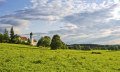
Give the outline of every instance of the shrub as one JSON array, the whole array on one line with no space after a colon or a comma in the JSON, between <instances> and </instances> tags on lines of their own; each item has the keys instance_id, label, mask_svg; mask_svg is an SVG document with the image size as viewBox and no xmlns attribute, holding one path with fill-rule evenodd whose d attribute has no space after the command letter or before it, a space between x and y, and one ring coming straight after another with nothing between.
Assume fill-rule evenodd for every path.
<instances>
[{"instance_id":1,"label":"shrub","mask_svg":"<svg viewBox=\"0 0 120 72\"><path fill-rule=\"evenodd\" d=\"M100 52L92 52L92 54L103 54Z\"/></svg>"},{"instance_id":2,"label":"shrub","mask_svg":"<svg viewBox=\"0 0 120 72\"><path fill-rule=\"evenodd\" d=\"M35 60L37 61L33 61L32 63L37 64L41 64L43 62L40 60Z\"/></svg>"}]
</instances>

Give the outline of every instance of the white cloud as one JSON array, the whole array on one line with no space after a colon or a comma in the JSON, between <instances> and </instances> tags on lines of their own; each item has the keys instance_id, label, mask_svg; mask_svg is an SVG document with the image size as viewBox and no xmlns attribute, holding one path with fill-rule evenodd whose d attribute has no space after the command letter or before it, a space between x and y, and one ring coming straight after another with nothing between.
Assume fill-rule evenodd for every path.
<instances>
[{"instance_id":1,"label":"white cloud","mask_svg":"<svg viewBox=\"0 0 120 72\"><path fill-rule=\"evenodd\" d=\"M103 1L102 3L98 4L94 2L92 3L87 3L87 0L43 0L45 1L41 0L31 0L32 6L26 9L16 11L15 13L8 15L2 17L12 17L24 19L31 20L51 20L51 21L55 20L59 20L66 16L71 14L78 13L86 11L90 11L93 12L100 9L106 8L112 5L111 4L110 2L105 2Z\"/></svg>"},{"instance_id":2,"label":"white cloud","mask_svg":"<svg viewBox=\"0 0 120 72\"><path fill-rule=\"evenodd\" d=\"M120 20L118 18L114 18L114 14L111 12L114 12L116 7L117 9L118 7L118 5L111 5L110 7L101 9L93 12L90 11L89 13L88 11L86 12L78 13L66 16L62 21L64 21L72 24L77 26L79 28L77 28L73 30L69 29L70 30L63 29L51 32L55 34L56 33L60 33L58 34L63 35L63 40L64 40L68 43L74 43L72 42L77 43L99 43L104 44L111 40L114 40L120 38L117 36L120 36L120 28L119 30L120 24Z\"/></svg>"},{"instance_id":3,"label":"white cloud","mask_svg":"<svg viewBox=\"0 0 120 72\"><path fill-rule=\"evenodd\" d=\"M70 30L77 29L78 28L77 25L73 24L69 24L71 23L64 25L64 27L62 27L63 29Z\"/></svg>"},{"instance_id":4,"label":"white cloud","mask_svg":"<svg viewBox=\"0 0 120 72\"><path fill-rule=\"evenodd\" d=\"M7 15L0 17L0 25L2 24L8 25L12 25L16 26L16 29L20 27L28 27L23 25L29 25L29 21L39 20L48 21L54 21L59 22L56 24L63 23L64 25L61 30L51 31L47 33L49 34L57 34L59 33L66 42L71 43L75 42L76 43L85 43L83 42L92 43L104 43L108 41L108 40L112 40L117 38L119 37L116 37L120 31L118 28L120 25L119 26L120 20L120 5L118 0L99 0L99 2L95 2L95 0L57 0L31 0L32 6L31 4L31 7L24 8L26 9L16 11L12 14ZM116 29L113 29L114 28Z\"/></svg>"},{"instance_id":5,"label":"white cloud","mask_svg":"<svg viewBox=\"0 0 120 72\"><path fill-rule=\"evenodd\" d=\"M120 4L118 4L117 3L116 8L115 7L112 13L113 14L113 18L111 19L115 19L119 20L120 18Z\"/></svg>"},{"instance_id":6,"label":"white cloud","mask_svg":"<svg viewBox=\"0 0 120 72\"><path fill-rule=\"evenodd\" d=\"M116 3L120 3L120 0L113 0L115 4Z\"/></svg>"},{"instance_id":7,"label":"white cloud","mask_svg":"<svg viewBox=\"0 0 120 72\"><path fill-rule=\"evenodd\" d=\"M2 32L6 27L8 29L12 27L13 25L15 29L15 31L17 34L21 33L21 29L24 29L28 27L28 25L29 21L20 19L10 18L2 18L4 19L0 19L0 27L3 28Z\"/></svg>"}]
</instances>

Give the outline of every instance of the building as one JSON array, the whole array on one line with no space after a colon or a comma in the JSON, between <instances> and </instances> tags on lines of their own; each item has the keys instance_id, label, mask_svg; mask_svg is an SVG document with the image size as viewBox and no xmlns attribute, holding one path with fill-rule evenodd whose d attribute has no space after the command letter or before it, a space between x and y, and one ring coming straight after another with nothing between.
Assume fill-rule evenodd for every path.
<instances>
[{"instance_id":1,"label":"building","mask_svg":"<svg viewBox=\"0 0 120 72\"><path fill-rule=\"evenodd\" d=\"M27 43L28 42L28 38L26 37L24 37L20 36L19 39L22 43L23 42Z\"/></svg>"},{"instance_id":2,"label":"building","mask_svg":"<svg viewBox=\"0 0 120 72\"><path fill-rule=\"evenodd\" d=\"M33 40L33 33L31 31L30 35L30 39L31 45L35 46L36 44L37 46L37 42L34 38Z\"/></svg>"},{"instance_id":3,"label":"building","mask_svg":"<svg viewBox=\"0 0 120 72\"><path fill-rule=\"evenodd\" d=\"M21 36L19 38L20 43L21 42L27 43L29 38ZM31 40L30 38L31 45L35 46L37 43L37 41L36 40L32 38Z\"/></svg>"},{"instance_id":4,"label":"building","mask_svg":"<svg viewBox=\"0 0 120 72\"><path fill-rule=\"evenodd\" d=\"M31 45L35 46L36 44L37 46L37 41L36 40L32 38L31 41Z\"/></svg>"}]
</instances>

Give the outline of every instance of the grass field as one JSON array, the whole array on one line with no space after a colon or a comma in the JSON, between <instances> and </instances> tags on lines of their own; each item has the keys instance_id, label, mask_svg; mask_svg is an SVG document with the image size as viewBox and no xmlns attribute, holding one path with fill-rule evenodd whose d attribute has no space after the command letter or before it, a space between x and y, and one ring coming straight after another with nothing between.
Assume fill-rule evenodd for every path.
<instances>
[{"instance_id":1,"label":"grass field","mask_svg":"<svg viewBox=\"0 0 120 72\"><path fill-rule=\"evenodd\" d=\"M44 48L40 48L29 46L22 45L8 44L0 44L0 72L120 72L120 51L100 51L102 50L96 51L90 51L72 50L51 50ZM101 54L92 54L92 52L101 52Z\"/></svg>"}]
</instances>

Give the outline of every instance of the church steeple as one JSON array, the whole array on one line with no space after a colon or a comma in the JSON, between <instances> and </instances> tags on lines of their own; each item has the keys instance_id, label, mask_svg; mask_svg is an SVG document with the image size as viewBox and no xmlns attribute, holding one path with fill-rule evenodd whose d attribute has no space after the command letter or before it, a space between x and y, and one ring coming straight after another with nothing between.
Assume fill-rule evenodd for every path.
<instances>
[{"instance_id":1,"label":"church steeple","mask_svg":"<svg viewBox=\"0 0 120 72\"><path fill-rule=\"evenodd\" d=\"M30 40L32 46L33 43L33 37L32 39L33 33L31 31L30 36Z\"/></svg>"}]
</instances>

